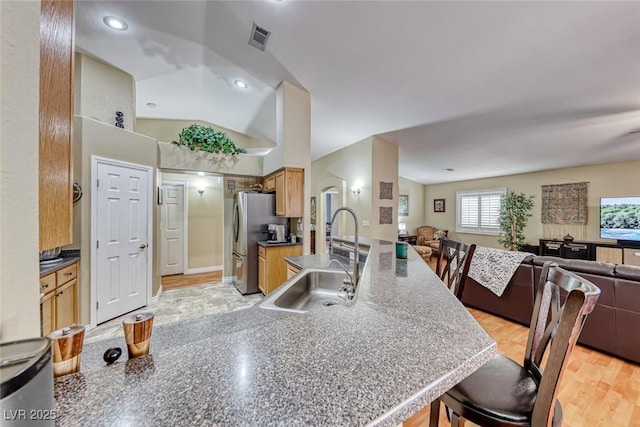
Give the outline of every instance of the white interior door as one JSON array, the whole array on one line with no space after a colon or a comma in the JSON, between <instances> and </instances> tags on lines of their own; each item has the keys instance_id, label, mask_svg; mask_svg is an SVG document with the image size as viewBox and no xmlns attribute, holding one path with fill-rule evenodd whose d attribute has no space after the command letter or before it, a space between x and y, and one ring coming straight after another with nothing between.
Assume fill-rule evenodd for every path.
<instances>
[{"instance_id":1,"label":"white interior door","mask_svg":"<svg viewBox=\"0 0 640 427\"><path fill-rule=\"evenodd\" d=\"M150 237L149 224L151 220L149 187L150 173L148 169L97 161L97 168L95 216L94 232L96 237L95 277L97 305L96 314L97 324L147 305L148 286L151 258L149 249Z\"/></svg>"},{"instance_id":2,"label":"white interior door","mask_svg":"<svg viewBox=\"0 0 640 427\"><path fill-rule=\"evenodd\" d=\"M161 275L171 275L184 273L184 213L185 205L184 201L185 193L185 183L173 183L163 182L161 186L163 197L161 208Z\"/></svg>"}]
</instances>

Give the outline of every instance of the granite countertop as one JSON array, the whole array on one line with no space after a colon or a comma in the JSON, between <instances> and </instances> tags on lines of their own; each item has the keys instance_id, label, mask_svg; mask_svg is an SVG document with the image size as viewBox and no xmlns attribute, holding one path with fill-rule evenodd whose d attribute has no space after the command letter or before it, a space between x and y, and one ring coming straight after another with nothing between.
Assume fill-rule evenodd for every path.
<instances>
[{"instance_id":1,"label":"granite countertop","mask_svg":"<svg viewBox=\"0 0 640 427\"><path fill-rule=\"evenodd\" d=\"M59 270L72 264L80 260L80 250L63 250L60 254L61 261L57 263L49 265L40 265L40 277L42 277Z\"/></svg>"},{"instance_id":2,"label":"granite countertop","mask_svg":"<svg viewBox=\"0 0 640 427\"><path fill-rule=\"evenodd\" d=\"M111 341L94 343L83 352L83 372L56 379L55 386L57 424L62 425L308 425L372 425L397 426L496 355L496 344L457 300L413 249L409 249L408 260L396 260L393 242L372 242L354 304L347 306L337 305L302 314L263 309L258 305L242 311L153 328L151 355L109 366L85 367L84 358L94 358L111 345ZM302 268L321 266L328 259L322 254L297 260Z\"/></svg>"},{"instance_id":3,"label":"granite countertop","mask_svg":"<svg viewBox=\"0 0 640 427\"><path fill-rule=\"evenodd\" d=\"M293 243L289 241L283 242L279 242L259 241L257 242L259 246L266 247L287 246L291 246L302 245L302 243L301 239L299 239L294 243Z\"/></svg>"}]
</instances>

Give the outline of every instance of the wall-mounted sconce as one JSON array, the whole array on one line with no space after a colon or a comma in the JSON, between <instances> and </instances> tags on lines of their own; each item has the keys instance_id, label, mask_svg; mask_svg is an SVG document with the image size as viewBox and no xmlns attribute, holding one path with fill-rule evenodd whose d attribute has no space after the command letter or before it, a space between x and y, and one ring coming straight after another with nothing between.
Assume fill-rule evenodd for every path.
<instances>
[{"instance_id":1,"label":"wall-mounted sconce","mask_svg":"<svg viewBox=\"0 0 640 427\"><path fill-rule=\"evenodd\" d=\"M197 186L197 190L201 197L203 196L205 189L205 188L204 184L200 184Z\"/></svg>"},{"instance_id":2,"label":"wall-mounted sconce","mask_svg":"<svg viewBox=\"0 0 640 427\"><path fill-rule=\"evenodd\" d=\"M352 193L353 191L354 196L358 196L361 192L361 191L360 187L356 186L352 186L354 187L351 187Z\"/></svg>"}]
</instances>

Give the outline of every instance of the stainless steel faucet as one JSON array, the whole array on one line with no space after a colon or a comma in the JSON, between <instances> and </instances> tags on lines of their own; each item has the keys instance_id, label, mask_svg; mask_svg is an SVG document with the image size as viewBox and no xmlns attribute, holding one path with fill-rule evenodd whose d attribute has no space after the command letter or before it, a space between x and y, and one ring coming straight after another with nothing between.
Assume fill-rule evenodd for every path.
<instances>
[{"instance_id":1,"label":"stainless steel faucet","mask_svg":"<svg viewBox=\"0 0 640 427\"><path fill-rule=\"evenodd\" d=\"M344 270L348 277L344 279L343 283L338 292L346 292L346 299L350 301L354 299L355 295L356 285L351 274L350 274L348 270L339 260L335 259L331 259L325 267L329 267L332 263L336 263Z\"/></svg>"},{"instance_id":2,"label":"stainless steel faucet","mask_svg":"<svg viewBox=\"0 0 640 427\"><path fill-rule=\"evenodd\" d=\"M330 255L333 255L333 241L332 234L334 229L333 225L338 213L341 211L346 211L350 213L353 217L355 225L355 245L354 262L353 277L356 279L353 281L354 287L354 293L359 281L360 276L359 269L359 252L358 229L358 221L357 217L355 213L351 208L345 207L341 207L336 210L333 215L330 225L331 229L329 239L330 237Z\"/></svg>"}]
</instances>

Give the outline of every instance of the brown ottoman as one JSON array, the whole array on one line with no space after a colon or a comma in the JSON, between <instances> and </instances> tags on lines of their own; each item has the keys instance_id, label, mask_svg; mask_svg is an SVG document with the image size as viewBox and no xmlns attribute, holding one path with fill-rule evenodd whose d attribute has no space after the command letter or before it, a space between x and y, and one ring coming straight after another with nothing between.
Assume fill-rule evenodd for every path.
<instances>
[{"instance_id":1,"label":"brown ottoman","mask_svg":"<svg viewBox=\"0 0 640 427\"><path fill-rule=\"evenodd\" d=\"M412 245L413 249L415 249L418 254L427 262L431 260L432 252L433 252L431 247L427 246L416 245Z\"/></svg>"}]
</instances>

